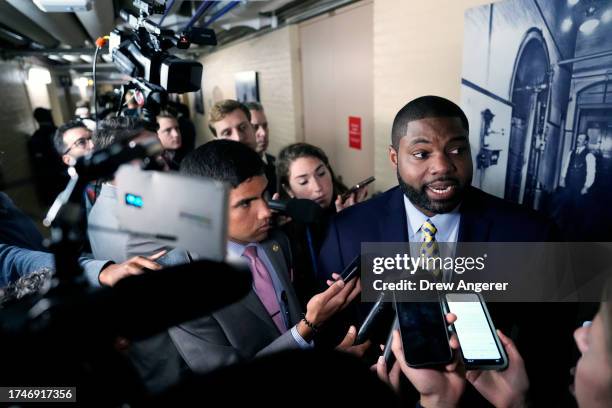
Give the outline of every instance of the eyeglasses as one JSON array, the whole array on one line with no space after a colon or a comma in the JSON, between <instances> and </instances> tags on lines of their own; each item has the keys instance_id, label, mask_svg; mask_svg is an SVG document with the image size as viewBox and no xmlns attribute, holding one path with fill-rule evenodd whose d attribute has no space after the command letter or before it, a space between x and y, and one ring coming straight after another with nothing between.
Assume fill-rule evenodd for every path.
<instances>
[{"instance_id":1,"label":"eyeglasses","mask_svg":"<svg viewBox=\"0 0 612 408\"><path fill-rule=\"evenodd\" d=\"M66 154L71 150L76 147L83 148L83 149L87 147L88 143L92 141L92 140L91 136L87 137L83 137L76 140L63 154Z\"/></svg>"}]
</instances>

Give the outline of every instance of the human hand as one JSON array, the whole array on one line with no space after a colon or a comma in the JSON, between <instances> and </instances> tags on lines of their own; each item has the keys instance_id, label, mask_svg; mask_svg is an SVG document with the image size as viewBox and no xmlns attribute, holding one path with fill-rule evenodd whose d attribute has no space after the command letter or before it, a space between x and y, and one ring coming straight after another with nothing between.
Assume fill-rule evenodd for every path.
<instances>
[{"instance_id":1,"label":"human hand","mask_svg":"<svg viewBox=\"0 0 612 408\"><path fill-rule=\"evenodd\" d=\"M359 279L354 279L346 283L341 278L330 286L323 292L316 295L311 298L306 307L306 319L310 322L316 325L320 325L329 319L337 312L347 306L354 298L359 293L355 290Z\"/></svg>"},{"instance_id":2,"label":"human hand","mask_svg":"<svg viewBox=\"0 0 612 408\"><path fill-rule=\"evenodd\" d=\"M508 356L509 362L507 369L502 371L484 370L472 370L467 372L466 377L469 382L475 387L480 394L492 404L497 407L507 408L514 407L526 407L525 398L529 385L529 381L526 372L523 360L512 340L506 336L499 330L496 331L505 349Z\"/></svg>"},{"instance_id":3,"label":"human hand","mask_svg":"<svg viewBox=\"0 0 612 408\"><path fill-rule=\"evenodd\" d=\"M358 357L362 357L370 346L372 342L369 340L361 344L357 345L354 344L357 337L357 331L355 326L350 326L348 331L341 343L336 346L336 350L349 353L354 355Z\"/></svg>"},{"instance_id":4,"label":"human hand","mask_svg":"<svg viewBox=\"0 0 612 408\"><path fill-rule=\"evenodd\" d=\"M165 255L168 251L162 250L151 256L147 257L137 256L133 257L122 263L109 265L102 270L99 275L99 280L102 285L109 286L113 286L120 280L131 275L138 275L143 273L145 268L152 270L159 270L163 267L154 261Z\"/></svg>"},{"instance_id":5,"label":"human hand","mask_svg":"<svg viewBox=\"0 0 612 408\"><path fill-rule=\"evenodd\" d=\"M395 330L393 334L392 350L401 370L419 392L421 397L420 402L423 407L452 407L456 406L465 388L464 367L459 362L458 357L456 352L460 346L457 337L453 334L449 341L450 346L455 352L455 357L452 362L446 365L443 369L423 368L414 368L409 366L405 359L401 337L399 331ZM456 319L455 315L450 313L446 315L447 324L452 324Z\"/></svg>"},{"instance_id":6,"label":"human hand","mask_svg":"<svg viewBox=\"0 0 612 408\"><path fill-rule=\"evenodd\" d=\"M362 187L364 188L359 189L355 192L351 193L345 200L342 200L342 196L338 195L335 201L336 210L339 212L346 208L347 208L355 204L365 200L367 198L368 192L367 187Z\"/></svg>"},{"instance_id":7,"label":"human hand","mask_svg":"<svg viewBox=\"0 0 612 408\"><path fill-rule=\"evenodd\" d=\"M361 293L361 284L360 277L359 279L358 277L354 279L357 280L357 281L352 291L349 295L347 301L343 307L342 308L346 307L347 305L351 303L354 298ZM332 273L332 279L328 279L326 282L328 286L332 286L333 284L339 280L342 280L341 275L336 273Z\"/></svg>"}]
</instances>

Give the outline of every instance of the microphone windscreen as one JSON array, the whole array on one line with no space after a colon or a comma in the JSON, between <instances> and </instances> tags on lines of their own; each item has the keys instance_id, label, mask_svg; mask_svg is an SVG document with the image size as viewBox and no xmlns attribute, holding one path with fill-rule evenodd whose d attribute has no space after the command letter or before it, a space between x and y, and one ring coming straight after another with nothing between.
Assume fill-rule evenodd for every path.
<instances>
[{"instance_id":1,"label":"microphone windscreen","mask_svg":"<svg viewBox=\"0 0 612 408\"><path fill-rule=\"evenodd\" d=\"M314 201L307 199L292 199L287 202L287 207L286 214L296 221L304 223L314 223L321 219L323 215L323 210L319 204Z\"/></svg>"},{"instance_id":2,"label":"microphone windscreen","mask_svg":"<svg viewBox=\"0 0 612 408\"><path fill-rule=\"evenodd\" d=\"M201 317L225 306L236 302L246 296L251 288L252 281L250 271L246 267L242 269L219 262L201 260L186 264L167 268L157 271L148 271L140 275L128 277L119 281L112 289L110 305L116 314L114 325L118 333L129 338L145 337L186 321Z\"/></svg>"}]
</instances>

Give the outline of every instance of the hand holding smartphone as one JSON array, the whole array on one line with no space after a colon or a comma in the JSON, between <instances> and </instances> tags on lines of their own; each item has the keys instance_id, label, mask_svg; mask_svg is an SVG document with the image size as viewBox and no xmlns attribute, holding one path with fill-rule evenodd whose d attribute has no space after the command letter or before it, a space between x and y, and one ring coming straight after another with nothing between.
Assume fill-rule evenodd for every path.
<instances>
[{"instance_id":1,"label":"hand holding smartphone","mask_svg":"<svg viewBox=\"0 0 612 408\"><path fill-rule=\"evenodd\" d=\"M449 343L449 334L445 316L441 302L432 300L427 302L395 302L397 315L406 363L412 368L435 367L441 367L451 362L453 358L453 353Z\"/></svg>"},{"instance_id":2,"label":"hand holding smartphone","mask_svg":"<svg viewBox=\"0 0 612 408\"><path fill-rule=\"evenodd\" d=\"M340 274L340 276L345 283L346 283L354 278L359 276L361 264L360 255L357 255L344 269Z\"/></svg>"},{"instance_id":3,"label":"hand holding smartphone","mask_svg":"<svg viewBox=\"0 0 612 408\"><path fill-rule=\"evenodd\" d=\"M342 194L341 198L342 202L346 201L350 195L356 192L371 183L375 181L375 176L374 178L373 176L361 181L353 186L346 192Z\"/></svg>"},{"instance_id":4,"label":"hand holding smartphone","mask_svg":"<svg viewBox=\"0 0 612 408\"><path fill-rule=\"evenodd\" d=\"M453 325L459 341L463 361L466 369L471 370L477 369L482 370L504 370L508 364L508 358L497 334L484 300L480 294L474 293L445 293L444 298L447 311L456 315L457 319Z\"/></svg>"}]
</instances>

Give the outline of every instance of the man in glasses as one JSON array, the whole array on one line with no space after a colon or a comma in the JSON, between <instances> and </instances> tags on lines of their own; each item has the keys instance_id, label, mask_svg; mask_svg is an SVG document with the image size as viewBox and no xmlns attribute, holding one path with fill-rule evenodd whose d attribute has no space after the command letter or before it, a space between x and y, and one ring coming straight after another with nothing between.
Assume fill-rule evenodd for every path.
<instances>
[{"instance_id":1,"label":"man in glasses","mask_svg":"<svg viewBox=\"0 0 612 408\"><path fill-rule=\"evenodd\" d=\"M54 138L54 144L63 161L66 165L70 165L74 160L91 152L94 147L92 140L92 132L86 127L84 123L78 120L74 120L66 123L59 127L56 132Z\"/></svg>"}]
</instances>

